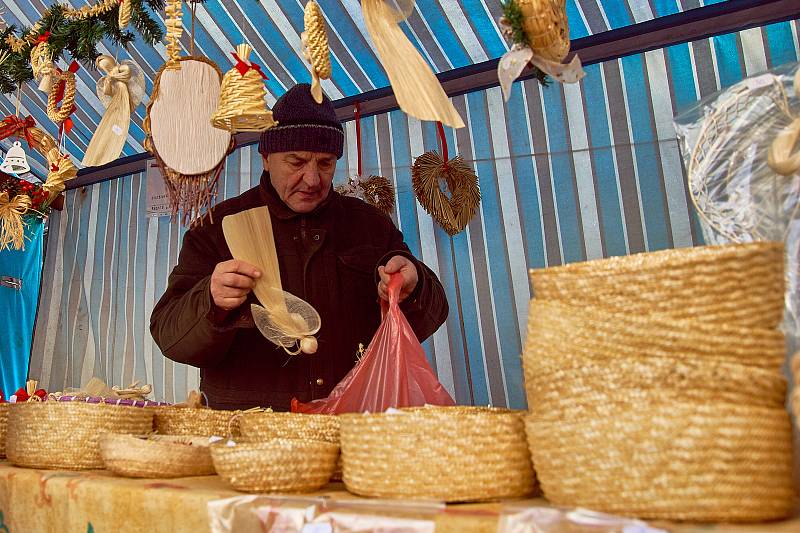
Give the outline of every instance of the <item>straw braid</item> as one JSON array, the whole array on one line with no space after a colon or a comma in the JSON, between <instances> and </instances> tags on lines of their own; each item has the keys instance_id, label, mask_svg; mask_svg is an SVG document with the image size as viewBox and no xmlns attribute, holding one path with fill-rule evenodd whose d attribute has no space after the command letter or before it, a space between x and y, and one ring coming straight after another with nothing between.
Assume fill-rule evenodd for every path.
<instances>
[{"instance_id":1,"label":"straw braid","mask_svg":"<svg viewBox=\"0 0 800 533\"><path fill-rule=\"evenodd\" d=\"M90 8L87 4L79 9L74 9L63 5L63 13L65 18L69 20L80 20L101 15L111 11L114 7L120 3L120 0L103 0L96 5L91 7Z\"/></svg>"},{"instance_id":2,"label":"straw braid","mask_svg":"<svg viewBox=\"0 0 800 533\"><path fill-rule=\"evenodd\" d=\"M74 73L67 71L62 74L61 80L53 86L48 96L47 116L55 123L59 125L65 121L74 110L74 105L76 93L76 82ZM61 83L65 83L63 100L58 108L57 98L57 94Z\"/></svg>"},{"instance_id":3,"label":"straw braid","mask_svg":"<svg viewBox=\"0 0 800 533\"><path fill-rule=\"evenodd\" d=\"M180 39L183 33L182 20L182 0L168 0L165 9L166 40L167 44L166 48L168 57L167 68L176 69L180 69Z\"/></svg>"},{"instance_id":4,"label":"straw braid","mask_svg":"<svg viewBox=\"0 0 800 533\"><path fill-rule=\"evenodd\" d=\"M132 12L132 4L133 0L120 0L120 7L118 15L118 24L121 31L129 24L131 18Z\"/></svg>"},{"instance_id":5,"label":"straw braid","mask_svg":"<svg viewBox=\"0 0 800 533\"><path fill-rule=\"evenodd\" d=\"M323 15L316 1L312 0L306 4L304 15L304 25L307 38L307 47L309 58L313 67L320 79L326 79L330 78L332 69L329 54L329 45Z\"/></svg>"}]
</instances>

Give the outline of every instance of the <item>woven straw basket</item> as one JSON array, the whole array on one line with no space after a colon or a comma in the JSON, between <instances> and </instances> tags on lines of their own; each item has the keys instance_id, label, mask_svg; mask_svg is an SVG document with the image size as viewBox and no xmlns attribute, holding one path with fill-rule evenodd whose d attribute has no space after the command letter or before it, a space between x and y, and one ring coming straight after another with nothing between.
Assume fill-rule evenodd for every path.
<instances>
[{"instance_id":1,"label":"woven straw basket","mask_svg":"<svg viewBox=\"0 0 800 533\"><path fill-rule=\"evenodd\" d=\"M524 497L535 490L535 478L525 440L522 412L480 408L448 407L428 407L395 413L339 415L342 420L341 435L345 486L353 493L370 497L435 499L446 501L477 501Z\"/></svg>"},{"instance_id":2,"label":"woven straw basket","mask_svg":"<svg viewBox=\"0 0 800 533\"><path fill-rule=\"evenodd\" d=\"M9 411L6 450L9 461L16 465L31 468L77 470L104 468L99 447L99 439L104 433L143 434L152 431L153 409L78 402L61 402L50 401L18 404Z\"/></svg>"},{"instance_id":3,"label":"woven straw basket","mask_svg":"<svg viewBox=\"0 0 800 533\"><path fill-rule=\"evenodd\" d=\"M339 453L339 446L332 443L315 440L285 439L274 439L258 443L241 443L231 446L221 443L211 445L211 452L214 466L217 472L223 479L237 490L248 492L309 492L317 490L326 484L334 471Z\"/></svg>"},{"instance_id":4,"label":"woven straw basket","mask_svg":"<svg viewBox=\"0 0 800 533\"><path fill-rule=\"evenodd\" d=\"M789 417L783 408L747 407L716 402L704 405L677 401L641 404L635 408L621 408L615 405L598 406L595 415L571 420L543 421L531 416L526 421L531 452L545 496L556 505L585 507L600 511L651 519L706 521L759 521L782 518L791 512L793 502L791 428Z\"/></svg>"},{"instance_id":5,"label":"woven straw basket","mask_svg":"<svg viewBox=\"0 0 800 533\"><path fill-rule=\"evenodd\" d=\"M214 436L228 436L230 431L234 437L238 435L238 424L236 420L229 424L239 411L216 410L207 408L173 407L160 407L155 410L155 429L157 433L164 435L197 436L209 437Z\"/></svg>"},{"instance_id":6,"label":"woven straw basket","mask_svg":"<svg viewBox=\"0 0 800 533\"><path fill-rule=\"evenodd\" d=\"M0 403L0 458L4 458L6 454L5 450L6 448L6 432L7 422L9 410L11 404L7 403Z\"/></svg>"},{"instance_id":7,"label":"woven straw basket","mask_svg":"<svg viewBox=\"0 0 800 533\"><path fill-rule=\"evenodd\" d=\"M304 439L325 441L339 445L339 430L340 424L338 416L315 414L307 414L280 412L253 412L242 414L238 419L241 436L241 440L247 442L259 442L274 438Z\"/></svg>"},{"instance_id":8,"label":"woven straw basket","mask_svg":"<svg viewBox=\"0 0 800 533\"><path fill-rule=\"evenodd\" d=\"M211 475L215 473L211 458L207 437L155 436L147 439L129 435L105 434L100 438L100 450L106 469L120 476L140 478L168 478Z\"/></svg>"},{"instance_id":9,"label":"woven straw basket","mask_svg":"<svg viewBox=\"0 0 800 533\"><path fill-rule=\"evenodd\" d=\"M536 298L601 308L631 315L663 314L672 319L684 319L710 323L769 328L775 328L782 320L784 303L784 263L782 243L759 242L755 243L675 249L596 260L530 271L530 277Z\"/></svg>"}]
</instances>

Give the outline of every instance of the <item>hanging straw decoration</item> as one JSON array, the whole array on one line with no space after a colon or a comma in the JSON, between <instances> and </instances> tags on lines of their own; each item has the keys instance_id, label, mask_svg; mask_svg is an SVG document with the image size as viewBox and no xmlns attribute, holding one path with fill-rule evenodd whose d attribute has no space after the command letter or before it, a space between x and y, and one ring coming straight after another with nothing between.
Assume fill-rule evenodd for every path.
<instances>
[{"instance_id":1,"label":"hanging straw decoration","mask_svg":"<svg viewBox=\"0 0 800 533\"><path fill-rule=\"evenodd\" d=\"M362 153L360 113L360 106L356 102L355 109L355 117L358 159L357 168L357 175L349 178L346 184L339 185L335 189L339 194L358 198L376 207L386 214L391 215L394 209L395 201L395 191L393 186L387 178L373 175L368 178L364 179L362 169Z\"/></svg>"},{"instance_id":2,"label":"hanging straw decoration","mask_svg":"<svg viewBox=\"0 0 800 533\"><path fill-rule=\"evenodd\" d=\"M128 25L131 19L132 12L132 8L133 0L120 0L119 6L118 19L118 25L120 30L124 30Z\"/></svg>"},{"instance_id":3,"label":"hanging straw decoration","mask_svg":"<svg viewBox=\"0 0 800 533\"><path fill-rule=\"evenodd\" d=\"M510 97L510 86L519 76L528 64L532 64L537 78L545 84L547 74L562 83L575 83L585 75L577 54L568 65L562 63L570 51L569 29L566 11L566 3L562 0L507 0L502 5L504 15L499 21L504 34L514 42L511 49L502 56L498 64L498 77L506 101Z\"/></svg>"},{"instance_id":4,"label":"hanging straw decoration","mask_svg":"<svg viewBox=\"0 0 800 533\"><path fill-rule=\"evenodd\" d=\"M52 52L48 43L49 36L49 32L47 32L39 38L39 42L31 48L30 59L31 67L33 74L35 80L40 81L38 89L45 93L50 93L52 88L56 71L53 61Z\"/></svg>"},{"instance_id":5,"label":"hanging straw decoration","mask_svg":"<svg viewBox=\"0 0 800 533\"><path fill-rule=\"evenodd\" d=\"M182 19L182 0L167 0L165 8L165 18L166 34L165 38L167 43L166 48L168 58L167 65L168 69L181 69L180 56L181 49L180 40L183 32Z\"/></svg>"},{"instance_id":6,"label":"hanging straw decoration","mask_svg":"<svg viewBox=\"0 0 800 533\"><path fill-rule=\"evenodd\" d=\"M230 69L223 78L218 106L211 118L211 122L214 127L234 133L244 131L261 132L275 125L271 110L269 110L264 99L266 94L263 81L267 79L260 66L248 60L252 49L249 44L240 44L232 55L237 62L234 68Z\"/></svg>"},{"instance_id":7,"label":"hanging straw decoration","mask_svg":"<svg viewBox=\"0 0 800 533\"><path fill-rule=\"evenodd\" d=\"M413 0L394 0L390 2L385 0L362 0L361 5L366 25L388 77L399 106L404 112L421 120L439 121L457 129L464 126L464 122L450 101L430 67L407 37L399 25L413 10ZM396 9L393 5L399 5L401 9Z\"/></svg>"},{"instance_id":8,"label":"hanging straw decoration","mask_svg":"<svg viewBox=\"0 0 800 533\"><path fill-rule=\"evenodd\" d=\"M233 257L256 266L263 275L256 280L253 292L263 306L252 304L251 309L255 323L264 336L291 355L302 353L313 354L317 349L317 341L314 336L322 325L319 315L310 304L282 290L280 271L269 209L264 206L226 216L222 221L224 236Z\"/></svg>"},{"instance_id":9,"label":"hanging straw decoration","mask_svg":"<svg viewBox=\"0 0 800 533\"><path fill-rule=\"evenodd\" d=\"M216 197L216 186L227 154L233 150L235 144L230 132L212 127L211 117L216 109L219 99L222 75L220 69L209 59L197 56L179 57L180 69L171 69L169 60L157 73L143 126L146 133L145 147L154 157L165 179L173 214L182 213L181 221L185 226L194 221L204 222L199 217L212 206Z\"/></svg>"},{"instance_id":10,"label":"hanging straw decoration","mask_svg":"<svg viewBox=\"0 0 800 533\"><path fill-rule=\"evenodd\" d=\"M63 72L59 72L59 79L52 88L48 96L48 101L47 112L48 118L61 128L68 133L71 129L72 123L70 116L75 111L76 82L75 73L80 65L74 60L67 71Z\"/></svg>"},{"instance_id":11,"label":"hanging straw decoration","mask_svg":"<svg viewBox=\"0 0 800 533\"><path fill-rule=\"evenodd\" d=\"M56 141L46 133L35 126L34 120L30 117L24 119L11 115L0 121L0 139L16 136L26 139L29 145L47 157L50 170L45 183L41 188L49 194L39 208L47 207L65 187L64 182L77 176L77 170L68 155L62 155L58 150ZM12 199L7 192L1 192L0 197L0 251L7 249L19 250L24 248L24 222L22 217L26 215L33 203L30 196L17 194Z\"/></svg>"},{"instance_id":12,"label":"hanging straw decoration","mask_svg":"<svg viewBox=\"0 0 800 533\"><path fill-rule=\"evenodd\" d=\"M332 71L328 39L323 15L316 1L310 0L306 5L304 11L304 25L305 31L301 33L302 51L304 56L310 63L312 76L311 93L315 101L319 104L323 102L323 96L320 79L330 79Z\"/></svg>"},{"instance_id":13,"label":"hanging straw decoration","mask_svg":"<svg viewBox=\"0 0 800 533\"><path fill-rule=\"evenodd\" d=\"M442 124L438 122L437 129L442 145L443 157L434 151L424 153L416 159L411 169L413 189L421 205L451 237L463 230L474 216L480 202L480 193L478 179L475 173L459 156L449 160L447 145ZM445 195L440 185L442 179L451 194L450 199Z\"/></svg>"},{"instance_id":14,"label":"hanging straw decoration","mask_svg":"<svg viewBox=\"0 0 800 533\"><path fill-rule=\"evenodd\" d=\"M97 83L97 93L100 100L107 108L87 148L82 162L83 166L98 166L111 162L119 157L124 147L129 129L131 113L142 101L145 91L144 75L137 65L131 61L116 62L112 56L102 55L96 59L96 66L106 74Z\"/></svg>"}]
</instances>

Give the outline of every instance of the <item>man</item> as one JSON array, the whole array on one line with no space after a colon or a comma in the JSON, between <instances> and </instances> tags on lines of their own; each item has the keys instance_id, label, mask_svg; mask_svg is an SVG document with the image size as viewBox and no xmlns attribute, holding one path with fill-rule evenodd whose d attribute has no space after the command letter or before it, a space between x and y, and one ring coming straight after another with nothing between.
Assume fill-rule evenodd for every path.
<instances>
[{"instance_id":1,"label":"man","mask_svg":"<svg viewBox=\"0 0 800 533\"><path fill-rule=\"evenodd\" d=\"M386 288L390 273L402 275L401 307L420 341L431 335L447 319L448 307L442 286L433 272L412 256L393 222L377 209L360 200L342 196L331 189L337 159L343 155L343 130L329 98L316 105L307 84L294 86L274 104L273 115L279 124L263 133L259 147L265 165L260 185L213 208L213 223L198 225L185 234L178 264L170 275L168 288L152 312L150 329L153 337L167 358L201 368L201 387L213 408L242 409L259 406L288 411L293 396L302 401L325 397L356 363L358 347L369 343L380 322L380 298L387 299ZM250 290L261 274L253 265L232 259L220 225L225 216L263 205L269 208L280 266L282 289L310 303L321 315L322 325L317 337L319 346L316 354L291 356L262 336L253 323L249 304L258 302Z\"/></svg>"}]
</instances>

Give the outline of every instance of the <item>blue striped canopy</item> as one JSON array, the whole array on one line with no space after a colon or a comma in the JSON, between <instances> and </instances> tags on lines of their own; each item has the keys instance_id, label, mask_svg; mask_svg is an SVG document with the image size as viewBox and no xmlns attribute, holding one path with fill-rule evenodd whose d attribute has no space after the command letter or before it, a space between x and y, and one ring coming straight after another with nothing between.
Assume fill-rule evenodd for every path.
<instances>
[{"instance_id":1,"label":"blue striped canopy","mask_svg":"<svg viewBox=\"0 0 800 533\"><path fill-rule=\"evenodd\" d=\"M299 49L305 0L208 0L197 5L194 46L195 53L207 56L226 71L232 64L230 53L240 42L248 42L254 49L252 59L263 66L269 77L267 101L270 105L293 84L310 80L310 74ZM436 72L443 72L497 58L509 48L497 25L501 12L499 0L417 0L415 9L403 29ZM357 0L318 0L328 23L333 65L332 79L324 83L324 90L333 100L388 86L388 80L372 48ZM720 1L713 0L568 0L568 13L571 23L571 38L576 39ZM78 73L77 110L73 117L76 126L65 140L65 147L79 162L105 110L94 92L100 73L91 65L84 65ZM165 47L161 44L151 47L138 40L128 51L104 41L100 52L135 61L144 71L149 95L155 73L165 61ZM36 22L51 3L40 0L1 0L6 24L29 26ZM46 117L47 96L30 83L21 89L20 113L30 114L54 136L58 130ZM123 156L143 153L145 102L135 110ZM189 2L185 2L183 48L186 55L192 48ZM0 99L0 113L14 114L17 95L3 95ZM94 3L98 0L62 0L73 7ZM33 169L45 175L41 157ZM155 17L163 23L163 13L156 13ZM7 149L10 143L3 140L2 148Z\"/></svg>"}]
</instances>

